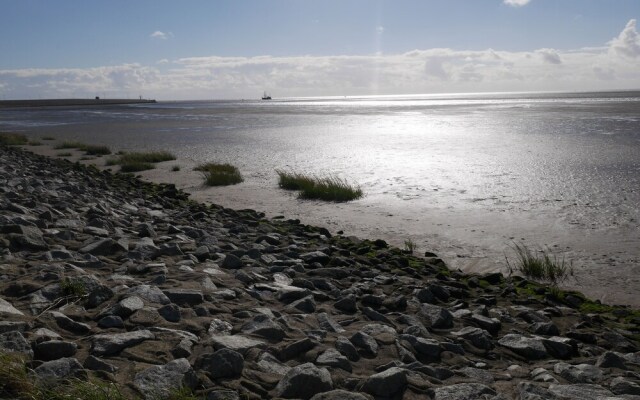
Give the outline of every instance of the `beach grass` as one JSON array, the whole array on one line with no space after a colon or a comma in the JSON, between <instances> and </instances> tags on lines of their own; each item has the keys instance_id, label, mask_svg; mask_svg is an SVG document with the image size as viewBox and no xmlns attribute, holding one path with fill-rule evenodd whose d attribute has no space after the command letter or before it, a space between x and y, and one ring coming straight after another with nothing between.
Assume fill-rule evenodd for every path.
<instances>
[{"instance_id":1,"label":"beach grass","mask_svg":"<svg viewBox=\"0 0 640 400\"><path fill-rule=\"evenodd\" d=\"M275 170L279 177L279 186L284 189L289 190L300 190L299 197L303 199L313 199L336 202L345 202L358 199L363 196L363 192L360 187L351 185L345 180L336 176L332 175L324 177L317 177L301 173Z\"/></svg>"},{"instance_id":2,"label":"beach grass","mask_svg":"<svg viewBox=\"0 0 640 400\"><path fill-rule=\"evenodd\" d=\"M156 164L154 163L173 160L177 158L172 154L165 151L160 151L158 152L118 152L118 157L108 159L105 164L108 166L120 165L120 172L124 172L128 173L154 169Z\"/></svg>"},{"instance_id":3,"label":"beach grass","mask_svg":"<svg viewBox=\"0 0 640 400\"><path fill-rule=\"evenodd\" d=\"M63 141L63 142L54 146L54 149L80 149L84 147L85 145L84 143L76 141Z\"/></svg>"},{"instance_id":4,"label":"beach grass","mask_svg":"<svg viewBox=\"0 0 640 400\"><path fill-rule=\"evenodd\" d=\"M516 254L516 258L513 265L505 255L508 269L511 274L518 273L529 279L542 282L547 282L554 286L562 282L574 274L572 263L567 263L564 258L560 259L555 255L552 256L551 251L547 249L542 249L535 252L529 249L526 245L514 243L513 248Z\"/></svg>"},{"instance_id":5,"label":"beach grass","mask_svg":"<svg viewBox=\"0 0 640 400\"><path fill-rule=\"evenodd\" d=\"M109 147L104 145L86 145L81 148L87 155L107 155L111 154L111 151Z\"/></svg>"},{"instance_id":6,"label":"beach grass","mask_svg":"<svg viewBox=\"0 0 640 400\"><path fill-rule=\"evenodd\" d=\"M30 140L28 143L28 145L33 146L39 146L43 144L40 141L36 140Z\"/></svg>"},{"instance_id":7,"label":"beach grass","mask_svg":"<svg viewBox=\"0 0 640 400\"><path fill-rule=\"evenodd\" d=\"M56 154L57 156L62 157L68 157L72 156L72 153L70 152L60 152Z\"/></svg>"},{"instance_id":8,"label":"beach grass","mask_svg":"<svg viewBox=\"0 0 640 400\"><path fill-rule=\"evenodd\" d=\"M243 178L237 167L227 163L222 164L210 162L209 163L201 164L195 167L194 170L202 173L204 178L204 184L208 186L224 186L237 184L243 182Z\"/></svg>"},{"instance_id":9,"label":"beach grass","mask_svg":"<svg viewBox=\"0 0 640 400\"><path fill-rule=\"evenodd\" d=\"M28 144L29 140L24 134L14 133L6 133L2 132L4 133L0 133L0 145L23 145Z\"/></svg>"}]
</instances>

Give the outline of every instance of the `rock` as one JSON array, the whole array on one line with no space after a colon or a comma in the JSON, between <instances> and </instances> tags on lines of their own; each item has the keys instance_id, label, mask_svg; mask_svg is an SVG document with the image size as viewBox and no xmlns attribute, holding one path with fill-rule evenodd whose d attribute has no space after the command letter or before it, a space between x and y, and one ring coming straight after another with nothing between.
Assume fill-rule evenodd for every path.
<instances>
[{"instance_id":1,"label":"rock","mask_svg":"<svg viewBox=\"0 0 640 400\"><path fill-rule=\"evenodd\" d=\"M211 339L212 344L216 350L224 348L230 349L238 352L244 355L249 349L256 348L264 348L265 344L264 342L239 335L222 335L220 336L213 336Z\"/></svg>"},{"instance_id":2,"label":"rock","mask_svg":"<svg viewBox=\"0 0 640 400\"><path fill-rule=\"evenodd\" d=\"M333 306L337 309L349 313L357 312L357 301L355 295L351 294L344 297L337 301Z\"/></svg>"},{"instance_id":3,"label":"rock","mask_svg":"<svg viewBox=\"0 0 640 400\"><path fill-rule=\"evenodd\" d=\"M157 310L158 314L168 322L179 322L181 319L181 313L180 309L177 305L173 304L167 304Z\"/></svg>"},{"instance_id":4,"label":"rock","mask_svg":"<svg viewBox=\"0 0 640 400\"><path fill-rule=\"evenodd\" d=\"M329 348L322 353L318 356L315 363L318 365L339 368L344 370L348 372L352 372L352 367L348 359L335 349Z\"/></svg>"},{"instance_id":5,"label":"rock","mask_svg":"<svg viewBox=\"0 0 640 400\"><path fill-rule=\"evenodd\" d=\"M215 389L207 394L206 400L241 400L240 395L236 391L227 389Z\"/></svg>"},{"instance_id":6,"label":"rock","mask_svg":"<svg viewBox=\"0 0 640 400\"><path fill-rule=\"evenodd\" d=\"M215 318L211 322L208 331L208 335L218 336L222 335L223 336L227 336L231 334L233 327L230 323L222 320Z\"/></svg>"},{"instance_id":7,"label":"rock","mask_svg":"<svg viewBox=\"0 0 640 400\"><path fill-rule=\"evenodd\" d=\"M97 371L103 371L111 373L115 373L118 369L117 367L103 360L92 355L89 355L82 366L86 369Z\"/></svg>"},{"instance_id":8,"label":"rock","mask_svg":"<svg viewBox=\"0 0 640 400\"><path fill-rule=\"evenodd\" d=\"M430 339L421 338L412 336L412 335L403 334L399 336L400 341L405 341L420 355L426 360L431 361L435 360L439 360L441 352L441 348L438 342L434 340Z\"/></svg>"},{"instance_id":9,"label":"rock","mask_svg":"<svg viewBox=\"0 0 640 400\"><path fill-rule=\"evenodd\" d=\"M301 312L307 314L315 312L316 306L313 296L307 296L303 298L293 302L286 307L289 312Z\"/></svg>"},{"instance_id":10,"label":"rock","mask_svg":"<svg viewBox=\"0 0 640 400\"><path fill-rule=\"evenodd\" d=\"M589 384L559 385L551 384L548 391L564 400L599 400L610 397L614 397L612 392L599 385Z\"/></svg>"},{"instance_id":11,"label":"rock","mask_svg":"<svg viewBox=\"0 0 640 400\"><path fill-rule=\"evenodd\" d=\"M14 331L18 331L19 332L24 333L25 331L29 326L30 325L23 321L0 321L0 334L3 333Z\"/></svg>"},{"instance_id":12,"label":"rock","mask_svg":"<svg viewBox=\"0 0 640 400\"><path fill-rule=\"evenodd\" d=\"M626 369L625 358L615 353L616 352L607 351L598 358L596 362L596 367L605 368L613 368Z\"/></svg>"},{"instance_id":13,"label":"rock","mask_svg":"<svg viewBox=\"0 0 640 400\"><path fill-rule=\"evenodd\" d=\"M133 380L133 386L148 400L166 399L174 391L182 388L195 389L197 382L197 378L192 368L186 359L182 358L170 362L164 365L156 365L136 374Z\"/></svg>"},{"instance_id":14,"label":"rock","mask_svg":"<svg viewBox=\"0 0 640 400\"><path fill-rule=\"evenodd\" d=\"M300 255L300 258L308 264L319 263L323 265L325 265L329 262L330 258L328 255L320 251L315 251L306 253Z\"/></svg>"},{"instance_id":15,"label":"rock","mask_svg":"<svg viewBox=\"0 0 640 400\"><path fill-rule=\"evenodd\" d=\"M562 359L568 359L575 353L577 353L577 345L574 340L569 338L553 336L555 337L543 338L542 342L549 354L554 357Z\"/></svg>"},{"instance_id":16,"label":"rock","mask_svg":"<svg viewBox=\"0 0 640 400\"><path fill-rule=\"evenodd\" d=\"M151 340L155 339L155 335L148 330L141 330L124 333L114 334L93 335L91 353L94 355L112 355L118 353L124 349L138 344L146 340Z\"/></svg>"},{"instance_id":17,"label":"rock","mask_svg":"<svg viewBox=\"0 0 640 400\"><path fill-rule=\"evenodd\" d=\"M86 376L86 372L76 358L62 358L56 360L44 362L33 370L34 375L36 376L38 380L48 383L55 383L60 380L66 378L81 378Z\"/></svg>"},{"instance_id":18,"label":"rock","mask_svg":"<svg viewBox=\"0 0 640 400\"><path fill-rule=\"evenodd\" d=\"M41 251L48 250L48 246L44 240L43 235L41 230L34 226L26 226L22 225L17 229L21 232L17 234L10 234L11 251L24 251L22 250Z\"/></svg>"},{"instance_id":19,"label":"rock","mask_svg":"<svg viewBox=\"0 0 640 400\"><path fill-rule=\"evenodd\" d=\"M136 296L131 296L123 299L99 314L103 316L110 315L115 315L125 319L132 315L135 311L142 309L144 306L144 302L140 297Z\"/></svg>"},{"instance_id":20,"label":"rock","mask_svg":"<svg viewBox=\"0 0 640 400\"><path fill-rule=\"evenodd\" d=\"M19 315L24 315L21 311L15 308L12 304L0 297L0 315L2 314Z\"/></svg>"},{"instance_id":21,"label":"rock","mask_svg":"<svg viewBox=\"0 0 640 400\"><path fill-rule=\"evenodd\" d=\"M88 333L92 330L87 324L81 323L74 321L70 318L60 312L55 311L51 311L50 314L55 320L58 326L63 329L73 333L84 334Z\"/></svg>"},{"instance_id":22,"label":"rock","mask_svg":"<svg viewBox=\"0 0 640 400\"><path fill-rule=\"evenodd\" d=\"M158 287L150 285L139 285L128 289L125 293L125 295L130 296L137 296L142 299L148 302L153 303L165 305L170 303L170 300Z\"/></svg>"},{"instance_id":23,"label":"rock","mask_svg":"<svg viewBox=\"0 0 640 400\"><path fill-rule=\"evenodd\" d=\"M30 357L33 357L33 351L29 343L24 337L21 332L17 331L12 331L0 334L0 350L7 352L14 352L21 353L25 354Z\"/></svg>"},{"instance_id":24,"label":"rock","mask_svg":"<svg viewBox=\"0 0 640 400\"><path fill-rule=\"evenodd\" d=\"M316 318L320 327L321 328L329 332L336 333L341 333L345 331L345 329L341 327L338 323L333 320L328 314L323 312L316 314Z\"/></svg>"},{"instance_id":25,"label":"rock","mask_svg":"<svg viewBox=\"0 0 640 400\"><path fill-rule=\"evenodd\" d=\"M501 327L501 324L499 320L495 318L489 318L479 314L471 314L470 320L479 327L486 330L492 335L496 335L499 331Z\"/></svg>"},{"instance_id":26,"label":"rock","mask_svg":"<svg viewBox=\"0 0 640 400\"><path fill-rule=\"evenodd\" d=\"M461 337L467 340L474 346L480 349L490 350L494 347L491 335L486 331L480 328L468 326L456 332L452 332L453 335Z\"/></svg>"},{"instance_id":27,"label":"rock","mask_svg":"<svg viewBox=\"0 0 640 400\"><path fill-rule=\"evenodd\" d=\"M355 346L345 337L337 337L335 344L336 349L343 355L347 357L351 361L358 361L360 357Z\"/></svg>"},{"instance_id":28,"label":"rock","mask_svg":"<svg viewBox=\"0 0 640 400\"><path fill-rule=\"evenodd\" d=\"M548 354L543 342L538 338L530 338L517 334L507 334L501 338L498 342L500 345L509 349L515 353L532 360L546 358Z\"/></svg>"},{"instance_id":29,"label":"rock","mask_svg":"<svg viewBox=\"0 0 640 400\"><path fill-rule=\"evenodd\" d=\"M276 322L272 320L269 316L263 314L259 314L243 325L240 329L243 333L256 335L275 342L281 341L285 335L285 333L281 326Z\"/></svg>"},{"instance_id":30,"label":"rock","mask_svg":"<svg viewBox=\"0 0 640 400\"><path fill-rule=\"evenodd\" d=\"M496 395L495 391L487 386L479 383L461 383L452 385L439 387L434 390L435 395L433 400L461 400L480 399L485 395Z\"/></svg>"},{"instance_id":31,"label":"rock","mask_svg":"<svg viewBox=\"0 0 640 400\"><path fill-rule=\"evenodd\" d=\"M629 395L640 396L640 385L639 383L624 379L623 377L616 377L611 381L610 388L613 393L617 395Z\"/></svg>"},{"instance_id":32,"label":"rock","mask_svg":"<svg viewBox=\"0 0 640 400\"><path fill-rule=\"evenodd\" d=\"M359 331L354 334L350 339L351 343L358 348L362 349L363 354L369 357L374 357L378 354L379 347L377 343L374 338L363 332Z\"/></svg>"},{"instance_id":33,"label":"rock","mask_svg":"<svg viewBox=\"0 0 640 400\"><path fill-rule=\"evenodd\" d=\"M391 397L405 390L407 383L407 377L405 369L393 367L381 372L370 376L364 383L362 387L362 391L380 397Z\"/></svg>"},{"instance_id":34,"label":"rock","mask_svg":"<svg viewBox=\"0 0 640 400\"><path fill-rule=\"evenodd\" d=\"M202 291L190 289L167 289L162 292L169 298L171 302L176 304L180 306L192 306L200 304L204 302L204 299Z\"/></svg>"},{"instance_id":35,"label":"rock","mask_svg":"<svg viewBox=\"0 0 640 400\"><path fill-rule=\"evenodd\" d=\"M319 368L311 363L305 363L292 368L280 381L274 390L274 396L279 397L292 399L293 398L309 399L319 393L330 391L333 387L331 376L325 368Z\"/></svg>"},{"instance_id":36,"label":"rock","mask_svg":"<svg viewBox=\"0 0 640 400\"><path fill-rule=\"evenodd\" d=\"M102 304L110 299L114 296L114 292L108 287L103 285L100 285L94 289L89 293L85 304L87 308L94 308Z\"/></svg>"},{"instance_id":37,"label":"rock","mask_svg":"<svg viewBox=\"0 0 640 400\"><path fill-rule=\"evenodd\" d=\"M603 373L599 368L589 364L571 365L566 363L556 363L553 371L572 383L597 383L601 381L603 377Z\"/></svg>"},{"instance_id":38,"label":"rock","mask_svg":"<svg viewBox=\"0 0 640 400\"><path fill-rule=\"evenodd\" d=\"M34 346L34 358L38 360L49 361L67 357L71 357L74 356L77 350L77 345L72 342L57 340L52 340L39 343Z\"/></svg>"},{"instance_id":39,"label":"rock","mask_svg":"<svg viewBox=\"0 0 640 400\"><path fill-rule=\"evenodd\" d=\"M562 400L557 396L544 387L538 386L529 382L520 382L517 387L520 400Z\"/></svg>"},{"instance_id":40,"label":"rock","mask_svg":"<svg viewBox=\"0 0 640 400\"><path fill-rule=\"evenodd\" d=\"M283 361L289 360L299 356L299 355L307 352L315 347L317 343L308 338L305 338L294 342L287 345L280 350L278 354L278 358Z\"/></svg>"},{"instance_id":41,"label":"rock","mask_svg":"<svg viewBox=\"0 0 640 400\"><path fill-rule=\"evenodd\" d=\"M234 378L241 375L244 367L244 359L241 354L233 350L227 348L223 348L213 353L207 353L200 356L195 363L196 368L204 370L208 374L211 379L226 378Z\"/></svg>"},{"instance_id":42,"label":"rock","mask_svg":"<svg viewBox=\"0 0 640 400\"><path fill-rule=\"evenodd\" d=\"M447 329L453 327L453 315L447 310L441 307L425 303L422 303L420 309L420 314L424 317L427 322L427 326L431 327L435 329Z\"/></svg>"},{"instance_id":43,"label":"rock","mask_svg":"<svg viewBox=\"0 0 640 400\"><path fill-rule=\"evenodd\" d=\"M338 389L332 390L327 392L315 394L310 400L369 400L369 398L361 394Z\"/></svg>"},{"instance_id":44,"label":"rock","mask_svg":"<svg viewBox=\"0 0 640 400\"><path fill-rule=\"evenodd\" d=\"M115 315L109 315L102 318L98 321L98 327L105 329L114 328L124 328L124 323L123 319L119 316Z\"/></svg>"},{"instance_id":45,"label":"rock","mask_svg":"<svg viewBox=\"0 0 640 400\"><path fill-rule=\"evenodd\" d=\"M243 264L241 259L236 256L232 254L227 254L221 265L222 268L229 269L238 269L242 268Z\"/></svg>"},{"instance_id":46,"label":"rock","mask_svg":"<svg viewBox=\"0 0 640 400\"><path fill-rule=\"evenodd\" d=\"M263 352L258 358L257 362L255 364L258 368L265 372L267 372L281 376L283 376L292 368L287 365L282 363L276 358L268 352Z\"/></svg>"},{"instance_id":47,"label":"rock","mask_svg":"<svg viewBox=\"0 0 640 400\"><path fill-rule=\"evenodd\" d=\"M84 247L79 250L80 253L87 253L91 254L95 256L113 256L118 254L124 252L128 251L128 243L124 240L116 241L110 238L103 238L91 243Z\"/></svg>"}]
</instances>

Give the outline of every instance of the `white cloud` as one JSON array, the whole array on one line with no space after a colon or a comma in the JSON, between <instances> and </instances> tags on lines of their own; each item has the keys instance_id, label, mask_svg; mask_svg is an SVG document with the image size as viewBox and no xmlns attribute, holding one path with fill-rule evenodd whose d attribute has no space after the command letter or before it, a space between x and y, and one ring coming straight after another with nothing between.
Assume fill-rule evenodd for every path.
<instances>
[{"instance_id":1,"label":"white cloud","mask_svg":"<svg viewBox=\"0 0 640 400\"><path fill-rule=\"evenodd\" d=\"M531 0L504 0L504 4L514 7L519 7L527 5Z\"/></svg>"},{"instance_id":2,"label":"white cloud","mask_svg":"<svg viewBox=\"0 0 640 400\"><path fill-rule=\"evenodd\" d=\"M120 97L129 92L162 99L243 98L254 98L267 88L276 97L297 96L397 94L452 92L569 90L600 90L640 88L640 61L635 21L630 21L619 36L604 46L571 50L545 49L517 52L495 50L469 51L440 48L410 51L403 54L322 56L307 55L283 57L268 56L242 57L192 57L173 60L161 60L151 65L131 64L83 69L32 69L0 70L0 94L6 98L24 98L76 96L95 96L97 92Z\"/></svg>"},{"instance_id":3,"label":"white cloud","mask_svg":"<svg viewBox=\"0 0 640 400\"><path fill-rule=\"evenodd\" d=\"M558 53L557 50L544 48L545 49L540 49L535 52L540 55L545 63L551 64L555 64L557 65L562 63L562 62Z\"/></svg>"},{"instance_id":4,"label":"white cloud","mask_svg":"<svg viewBox=\"0 0 640 400\"><path fill-rule=\"evenodd\" d=\"M383 26L377 26L376 29L376 33L380 34L384 33L385 29Z\"/></svg>"},{"instance_id":5,"label":"white cloud","mask_svg":"<svg viewBox=\"0 0 640 400\"><path fill-rule=\"evenodd\" d=\"M159 39L166 40L171 37L173 37L173 34L170 32L155 31L148 36L155 39Z\"/></svg>"},{"instance_id":6,"label":"white cloud","mask_svg":"<svg viewBox=\"0 0 640 400\"><path fill-rule=\"evenodd\" d=\"M615 38L609 42L610 48L613 53L626 57L635 58L640 56L640 36L636 29L636 19L631 19L620 34Z\"/></svg>"}]
</instances>

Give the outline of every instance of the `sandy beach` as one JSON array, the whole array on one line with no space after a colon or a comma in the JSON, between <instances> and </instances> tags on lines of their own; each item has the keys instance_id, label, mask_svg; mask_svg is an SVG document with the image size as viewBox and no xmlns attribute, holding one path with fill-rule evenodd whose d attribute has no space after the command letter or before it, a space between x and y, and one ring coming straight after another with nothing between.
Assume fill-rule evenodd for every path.
<instances>
[{"instance_id":1,"label":"sandy beach","mask_svg":"<svg viewBox=\"0 0 640 400\"><path fill-rule=\"evenodd\" d=\"M269 217L282 216L299 219L304 223L324 227L332 231L363 238L381 238L398 247L403 247L405 241L410 240L417 245L417 252L431 251L443 258L449 267L467 272L482 273L498 271L508 273L505 257L516 257L510 247L515 243L524 243L534 248L544 246L573 265L575 275L563 283L563 287L581 291L590 297L609 304L624 304L640 306L640 264L637 252L629 251L639 239L630 232L626 242L596 227L570 227L551 212L546 215L538 215L535 220L497 213L490 224L486 224L487 218L480 218L471 211L432 209L410 209L401 201L394 207L384 209L358 203L327 203L297 199L296 194L278 189L276 175L246 176L243 184L224 187L203 187L201 174L192 170L196 163L186 158L157 164L155 169L138 173L143 179L158 183L171 183L191 194L193 200L212 203L235 209L253 209L265 213ZM71 155L67 159L114 170L119 167L104 167L108 156L83 160L83 152L70 149ZM53 148L55 141L45 141L39 146L24 146L30 151L52 157L62 152ZM521 237L514 236L504 227L517 227ZM273 182L265 191L265 179ZM175 165L180 166L180 171L171 171ZM482 229L468 227L477 227L480 222L484 223Z\"/></svg>"}]
</instances>

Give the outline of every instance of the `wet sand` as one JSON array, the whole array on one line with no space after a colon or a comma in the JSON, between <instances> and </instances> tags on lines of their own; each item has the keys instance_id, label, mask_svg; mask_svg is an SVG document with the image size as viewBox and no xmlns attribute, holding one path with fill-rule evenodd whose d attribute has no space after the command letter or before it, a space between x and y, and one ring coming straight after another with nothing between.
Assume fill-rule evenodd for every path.
<instances>
[{"instance_id":1,"label":"wet sand","mask_svg":"<svg viewBox=\"0 0 640 400\"><path fill-rule=\"evenodd\" d=\"M510 247L514 242L528 244L531 248L548 247L553 253L573 264L575 275L564 283L562 287L580 290L590 297L611 304L628 304L636 307L640 306L640 250L638 234L630 229L627 241L596 227L573 226L562 220L551 210L529 218L522 214L496 212L489 216L479 215L473 210L423 208L418 210L408 201L399 200L382 208L366 198L355 202L335 204L297 199L296 193L278 189L276 173L244 177L246 181L239 185L213 188L203 187L200 173L193 171L194 161L185 158L157 164L155 169L138 173L145 179L154 182L171 183L188 192L194 200L215 203L229 208L242 209L250 208L266 213L268 217L282 216L300 219L303 223L325 227L332 231L364 238L381 238L398 247L403 247L406 239L416 243L418 252L430 251L440 255L451 269L460 269L466 272L479 272L501 271L508 274L505 257L512 259L516 256ZM70 161L79 161L84 155L76 150L53 150L54 142L45 142L40 146L23 146L34 153L56 157L59 152L71 152ZM108 156L80 161L103 168ZM180 166L180 171L171 171L175 165Z\"/></svg>"}]
</instances>

